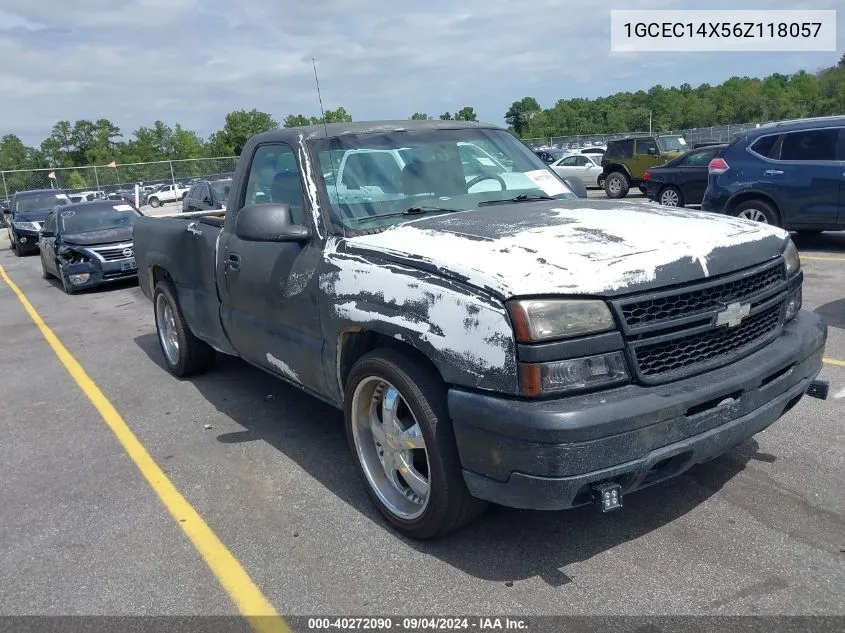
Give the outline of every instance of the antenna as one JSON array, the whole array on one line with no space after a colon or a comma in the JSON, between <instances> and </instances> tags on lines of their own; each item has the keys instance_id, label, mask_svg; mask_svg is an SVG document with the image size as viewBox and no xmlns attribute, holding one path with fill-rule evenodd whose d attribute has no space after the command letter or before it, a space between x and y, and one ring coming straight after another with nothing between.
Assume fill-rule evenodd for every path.
<instances>
[{"instance_id":1,"label":"antenna","mask_svg":"<svg viewBox=\"0 0 845 633\"><path fill-rule=\"evenodd\" d=\"M327 125L321 94L316 66L315 58L312 57L312 64L314 71L315 81L323 124L325 137L328 143L328 134ZM336 199L339 201L339 196L337 184L337 171L334 162L334 154L330 149L329 154L329 159L332 171ZM341 227L344 237L346 236L346 228L344 223L340 222Z\"/></svg>"}]
</instances>

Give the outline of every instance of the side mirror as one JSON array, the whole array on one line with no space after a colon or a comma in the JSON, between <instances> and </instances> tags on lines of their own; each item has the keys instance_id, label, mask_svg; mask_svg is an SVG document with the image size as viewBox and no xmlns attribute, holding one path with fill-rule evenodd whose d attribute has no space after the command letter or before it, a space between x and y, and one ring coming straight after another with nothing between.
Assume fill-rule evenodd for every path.
<instances>
[{"instance_id":1,"label":"side mirror","mask_svg":"<svg viewBox=\"0 0 845 633\"><path fill-rule=\"evenodd\" d=\"M289 205L271 203L273 204L258 204L243 208L237 214L235 225L235 235L241 239L248 241L269 242L304 242L310 238L310 232L306 226L293 223Z\"/></svg>"},{"instance_id":2,"label":"side mirror","mask_svg":"<svg viewBox=\"0 0 845 633\"><path fill-rule=\"evenodd\" d=\"M588 196L587 190L585 185L579 178L573 177L564 177L562 179L572 192L576 194L580 198L587 198Z\"/></svg>"}]
</instances>

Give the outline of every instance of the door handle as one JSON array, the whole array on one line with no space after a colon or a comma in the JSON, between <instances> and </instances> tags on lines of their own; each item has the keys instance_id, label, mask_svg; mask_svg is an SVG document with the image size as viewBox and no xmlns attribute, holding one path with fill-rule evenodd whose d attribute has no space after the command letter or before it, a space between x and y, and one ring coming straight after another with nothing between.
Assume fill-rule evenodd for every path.
<instances>
[{"instance_id":1,"label":"door handle","mask_svg":"<svg viewBox=\"0 0 845 633\"><path fill-rule=\"evenodd\" d=\"M765 175L782 175L784 172L781 170L770 169L765 171Z\"/></svg>"},{"instance_id":2,"label":"door handle","mask_svg":"<svg viewBox=\"0 0 845 633\"><path fill-rule=\"evenodd\" d=\"M186 231L190 232L197 236L202 236L202 231L199 227L199 224L196 222L191 222L186 226Z\"/></svg>"},{"instance_id":3,"label":"door handle","mask_svg":"<svg viewBox=\"0 0 845 633\"><path fill-rule=\"evenodd\" d=\"M241 255L234 253L228 253L226 263L229 268L234 269L238 269L240 265L241 261Z\"/></svg>"}]
</instances>

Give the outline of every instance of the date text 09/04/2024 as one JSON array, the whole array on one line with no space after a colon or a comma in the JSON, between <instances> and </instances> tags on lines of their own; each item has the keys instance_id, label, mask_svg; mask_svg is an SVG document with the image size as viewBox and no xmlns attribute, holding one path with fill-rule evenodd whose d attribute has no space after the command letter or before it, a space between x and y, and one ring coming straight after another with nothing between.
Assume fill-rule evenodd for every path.
<instances>
[{"instance_id":1,"label":"date text 09/04/2024","mask_svg":"<svg viewBox=\"0 0 845 633\"><path fill-rule=\"evenodd\" d=\"M308 618L308 629L314 631L345 630L363 630L384 631L388 630L405 631L426 631L471 630L485 631L500 630L528 630L528 624L524 619L505 617L405 617L401 618L377 617L324 617L324 618Z\"/></svg>"}]
</instances>

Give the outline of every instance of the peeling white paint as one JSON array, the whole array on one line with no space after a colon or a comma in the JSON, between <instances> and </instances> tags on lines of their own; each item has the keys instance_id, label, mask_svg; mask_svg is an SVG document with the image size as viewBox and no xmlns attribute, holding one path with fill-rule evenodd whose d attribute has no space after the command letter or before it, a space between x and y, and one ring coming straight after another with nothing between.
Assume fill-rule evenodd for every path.
<instances>
[{"instance_id":1,"label":"peeling white paint","mask_svg":"<svg viewBox=\"0 0 845 633\"><path fill-rule=\"evenodd\" d=\"M466 277L474 286L491 288L506 296L558 292L596 294L656 279L658 267L686 259L699 263L705 277L710 275L710 259L713 249L747 244L775 236L786 238L787 233L774 227L713 214L687 211L646 211L633 204L607 208L552 208L562 222L551 222L542 226L514 227L513 233L498 238L466 237L457 233L465 228L459 215L449 217L456 223L455 231L422 229L417 226L421 220L398 225L380 233L350 238L348 243L395 254L415 256Z\"/></svg>"},{"instance_id":2,"label":"peeling white paint","mask_svg":"<svg viewBox=\"0 0 845 633\"><path fill-rule=\"evenodd\" d=\"M302 271L292 271L287 278L285 283L284 296L289 297L299 294L305 289L315 270L313 269Z\"/></svg>"},{"instance_id":3,"label":"peeling white paint","mask_svg":"<svg viewBox=\"0 0 845 633\"><path fill-rule=\"evenodd\" d=\"M296 372L295 372L285 363L268 352L266 355L267 362L280 371L286 377L298 383L301 382Z\"/></svg>"},{"instance_id":4,"label":"peeling white paint","mask_svg":"<svg viewBox=\"0 0 845 633\"><path fill-rule=\"evenodd\" d=\"M306 183L306 188L309 199L313 217L315 228L318 238L322 239L321 224L321 217L318 196L318 192L308 152L305 145L304 136L301 132L299 136L300 145L299 150L301 163L303 167L303 173Z\"/></svg>"},{"instance_id":5,"label":"peeling white paint","mask_svg":"<svg viewBox=\"0 0 845 633\"><path fill-rule=\"evenodd\" d=\"M400 274L383 264L372 264L363 259L334 256L330 261L341 270L321 276L320 285L322 290L337 301L335 310L338 317L356 323L374 322L391 324L408 332L415 332L417 336L437 350L451 353L468 361L460 364L464 370L475 372L473 368L502 369L513 352L507 348L513 339L512 329L503 309L498 310L480 302L473 296L428 283L423 279ZM377 310L384 305L390 306L389 315Z\"/></svg>"}]
</instances>

